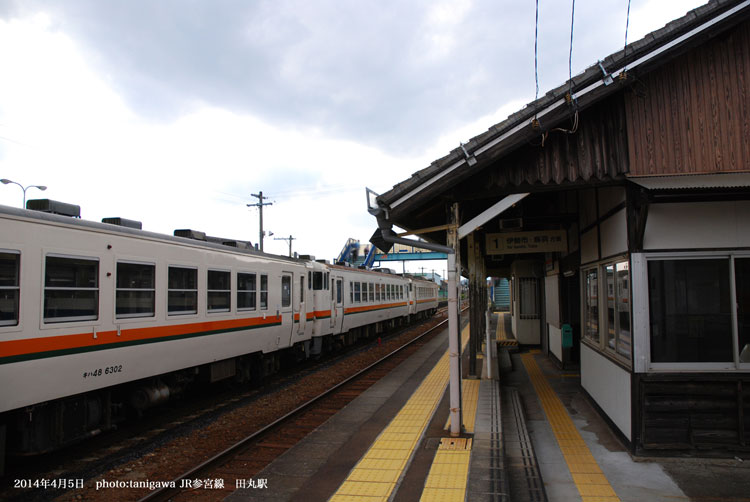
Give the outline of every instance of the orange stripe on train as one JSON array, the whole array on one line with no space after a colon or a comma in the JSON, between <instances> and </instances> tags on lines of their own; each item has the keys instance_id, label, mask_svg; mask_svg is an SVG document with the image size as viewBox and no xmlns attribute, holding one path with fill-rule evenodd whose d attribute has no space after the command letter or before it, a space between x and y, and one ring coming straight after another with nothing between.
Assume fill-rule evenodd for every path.
<instances>
[{"instance_id":1,"label":"orange stripe on train","mask_svg":"<svg viewBox=\"0 0 750 502\"><path fill-rule=\"evenodd\" d=\"M159 326L121 330L121 336L117 336L117 330L97 332L95 339L93 332L15 340L0 342L0 357L5 357L42 352L52 351L111 344L126 341L138 341L205 332L228 330L246 327L256 327L268 324L277 324L281 322L281 316L267 316L265 320L261 317L163 326Z\"/></svg>"}]
</instances>

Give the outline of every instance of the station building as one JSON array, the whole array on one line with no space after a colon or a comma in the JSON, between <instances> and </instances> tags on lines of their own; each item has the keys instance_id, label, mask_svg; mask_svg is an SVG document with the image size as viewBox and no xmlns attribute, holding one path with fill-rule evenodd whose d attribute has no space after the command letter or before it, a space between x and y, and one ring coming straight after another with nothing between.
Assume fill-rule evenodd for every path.
<instances>
[{"instance_id":1,"label":"station building","mask_svg":"<svg viewBox=\"0 0 750 502\"><path fill-rule=\"evenodd\" d=\"M484 339L482 313L486 306L486 277L509 278L511 285L509 305L513 334L521 345L538 346L561 366L580 366L581 384L590 399L635 454L749 451L750 447L750 1L712 1L599 62L376 198L387 223L415 232L429 242L444 244L457 240L463 274L470 278L473 337Z\"/></svg>"}]
</instances>

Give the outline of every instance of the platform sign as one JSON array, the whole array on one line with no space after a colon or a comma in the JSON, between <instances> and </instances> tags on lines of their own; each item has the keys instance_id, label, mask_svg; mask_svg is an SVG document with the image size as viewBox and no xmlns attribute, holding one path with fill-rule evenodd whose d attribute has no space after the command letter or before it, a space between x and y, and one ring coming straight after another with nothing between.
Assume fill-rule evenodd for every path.
<instances>
[{"instance_id":1,"label":"platform sign","mask_svg":"<svg viewBox=\"0 0 750 502\"><path fill-rule=\"evenodd\" d=\"M564 230L546 230L544 231L512 232L487 234L486 239L486 251L488 255L534 253L563 252L567 251L567 232Z\"/></svg>"}]
</instances>

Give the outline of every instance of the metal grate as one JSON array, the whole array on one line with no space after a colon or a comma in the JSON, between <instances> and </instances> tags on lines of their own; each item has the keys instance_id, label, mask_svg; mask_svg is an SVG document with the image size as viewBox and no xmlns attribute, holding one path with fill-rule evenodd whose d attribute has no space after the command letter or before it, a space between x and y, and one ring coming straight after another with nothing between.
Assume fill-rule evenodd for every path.
<instances>
[{"instance_id":1,"label":"metal grate","mask_svg":"<svg viewBox=\"0 0 750 502\"><path fill-rule=\"evenodd\" d=\"M506 464L510 477L510 487L511 497L514 502L547 502L547 498L534 450L526 426L526 422L519 394L517 389L506 387L503 391L503 431L505 446Z\"/></svg>"}]
</instances>

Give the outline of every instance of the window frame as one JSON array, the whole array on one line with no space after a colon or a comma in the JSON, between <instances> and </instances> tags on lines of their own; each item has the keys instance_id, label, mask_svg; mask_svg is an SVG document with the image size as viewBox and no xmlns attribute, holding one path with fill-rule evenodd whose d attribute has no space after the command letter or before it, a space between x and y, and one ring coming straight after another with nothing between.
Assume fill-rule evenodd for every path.
<instances>
[{"instance_id":1,"label":"window frame","mask_svg":"<svg viewBox=\"0 0 750 502\"><path fill-rule=\"evenodd\" d=\"M265 311L269 310L269 274L264 274L260 273L258 276L258 307L260 311ZM265 279L265 289L263 288L264 284L263 284ZM263 304L265 299L265 305Z\"/></svg>"},{"instance_id":2,"label":"window frame","mask_svg":"<svg viewBox=\"0 0 750 502\"><path fill-rule=\"evenodd\" d=\"M258 290L259 284L257 272L243 271L237 271L235 274L236 285L235 298L236 312L250 312L258 310ZM252 276L253 280L252 282L254 287L253 289L240 289L240 275ZM240 307L239 295L241 294L252 295L252 307Z\"/></svg>"},{"instance_id":3,"label":"window frame","mask_svg":"<svg viewBox=\"0 0 750 502\"><path fill-rule=\"evenodd\" d=\"M9 329L17 330L21 325L21 288L22 254L20 250L4 249L0 249L0 253L17 256L16 263L16 286L0 286L0 291L16 291L15 306L15 322L9 321L4 321L0 320L0 329L4 330Z\"/></svg>"},{"instance_id":4,"label":"window frame","mask_svg":"<svg viewBox=\"0 0 750 502\"><path fill-rule=\"evenodd\" d=\"M635 340L635 331L633 313L633 264L629 255L617 255L592 263L581 266L580 270L581 326L581 343L629 369L633 368ZM629 291L628 303L629 309L628 315L630 324L630 354L626 355L618 351L620 337L616 295L614 300L615 313L615 347L609 347L609 321L608 317L609 301L606 267L613 266L615 271L613 287L613 291L617 291L617 264L627 263ZM599 339L595 340L587 334L587 285L586 278L588 273L595 270L597 274L596 284L597 290L597 323Z\"/></svg>"},{"instance_id":5,"label":"window frame","mask_svg":"<svg viewBox=\"0 0 750 502\"><path fill-rule=\"evenodd\" d=\"M232 274L230 269L207 268L206 271L206 313L209 314L226 313L232 311ZM210 276L212 272L223 274L227 274L228 278L228 285L229 289L211 289ZM228 307L224 308L211 308L211 300L210 302L211 293L223 293L227 298Z\"/></svg>"},{"instance_id":6,"label":"window frame","mask_svg":"<svg viewBox=\"0 0 750 502\"><path fill-rule=\"evenodd\" d=\"M124 258L122 259L116 259L115 264L114 297L114 318L117 322L124 321L131 319L147 319L156 317L157 303L157 287L158 283L157 272L157 266L155 262L147 261L143 261L135 259ZM120 264L125 264L147 266L152 267L153 273L153 288L122 288L118 287L118 282L120 274L119 267ZM136 291L143 292L150 291L153 293L152 302L152 313L141 313L119 314L117 312L118 305L117 298L118 291Z\"/></svg>"},{"instance_id":7,"label":"window frame","mask_svg":"<svg viewBox=\"0 0 750 502\"><path fill-rule=\"evenodd\" d=\"M42 324L47 326L79 322L84 323L89 323L100 320L101 284L101 261L99 257L49 252L42 255L43 262L42 275L42 293L40 296L41 305L40 316ZM90 261L96 263L96 287L92 288L76 287L50 287L46 285L48 264L48 258L57 258L71 260L77 260ZM61 291L94 291L96 311L95 315L79 316L59 317L47 318L46 313L47 292L52 290Z\"/></svg>"},{"instance_id":8,"label":"window frame","mask_svg":"<svg viewBox=\"0 0 750 502\"><path fill-rule=\"evenodd\" d=\"M197 315L199 310L199 303L200 303L198 291L199 291L199 269L196 265L176 264L168 264L166 272L167 276L166 285L166 311L167 317L184 316ZM179 288L169 288L169 273L172 268L178 269L191 270L195 272L195 289ZM173 310L175 311L170 310L169 299L169 294L174 291L175 292L194 292L195 296L195 310Z\"/></svg>"},{"instance_id":9,"label":"window frame","mask_svg":"<svg viewBox=\"0 0 750 502\"><path fill-rule=\"evenodd\" d=\"M681 251L641 253L631 256L631 299L637 293L640 300L632 303L631 310L645 313L637 321L639 325L633 327L633 344L638 346L641 353L636 361L636 371L643 372L694 371L727 371L740 372L750 370L750 362L742 362L738 359L740 355L737 310L737 294L735 268L735 259L750 259L750 251L742 250L726 250L722 251ZM648 283L648 264L652 261L658 261L708 259L722 259L729 259L729 303L735 307L731 309L733 362L653 362L651 357L650 294ZM633 324L635 319L630 319Z\"/></svg>"}]
</instances>

